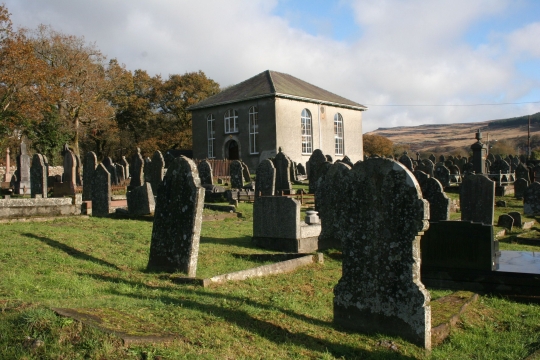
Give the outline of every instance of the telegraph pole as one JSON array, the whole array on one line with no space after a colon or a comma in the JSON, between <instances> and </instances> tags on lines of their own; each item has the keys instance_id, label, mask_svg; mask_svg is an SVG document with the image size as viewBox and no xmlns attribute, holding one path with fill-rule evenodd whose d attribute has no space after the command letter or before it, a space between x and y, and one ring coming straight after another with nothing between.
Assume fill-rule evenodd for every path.
<instances>
[{"instance_id":1,"label":"telegraph pole","mask_svg":"<svg viewBox=\"0 0 540 360\"><path fill-rule=\"evenodd\" d=\"M531 124L530 115L528 117L528 160L530 160L531 154L530 138L530 128Z\"/></svg>"}]
</instances>

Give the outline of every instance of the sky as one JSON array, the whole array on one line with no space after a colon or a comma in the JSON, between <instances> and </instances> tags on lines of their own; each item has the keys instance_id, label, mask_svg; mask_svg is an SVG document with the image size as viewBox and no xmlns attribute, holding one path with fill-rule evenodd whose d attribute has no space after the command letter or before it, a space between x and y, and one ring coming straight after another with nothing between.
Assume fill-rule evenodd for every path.
<instances>
[{"instance_id":1,"label":"sky","mask_svg":"<svg viewBox=\"0 0 540 360\"><path fill-rule=\"evenodd\" d=\"M89 43L94 43L109 59L114 58L131 70L142 69L152 75L159 74L163 77L201 70L223 87L239 83L268 69L289 74L368 107L363 114L363 133L382 127L411 126L426 124L466 123L520 116L540 112L540 0L228 0L4 0L15 27L35 28L40 24L51 25L55 30L83 37Z\"/></svg>"}]
</instances>

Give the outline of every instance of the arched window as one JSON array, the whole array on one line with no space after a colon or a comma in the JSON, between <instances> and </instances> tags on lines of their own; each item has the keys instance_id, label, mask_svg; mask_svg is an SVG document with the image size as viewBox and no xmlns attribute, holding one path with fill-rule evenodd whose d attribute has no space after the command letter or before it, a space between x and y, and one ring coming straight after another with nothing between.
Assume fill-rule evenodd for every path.
<instances>
[{"instance_id":1,"label":"arched window","mask_svg":"<svg viewBox=\"0 0 540 360\"><path fill-rule=\"evenodd\" d=\"M207 129L208 149L208 158L214 158L214 144L215 136L214 123L215 119L212 113L207 116Z\"/></svg>"},{"instance_id":2,"label":"arched window","mask_svg":"<svg viewBox=\"0 0 540 360\"><path fill-rule=\"evenodd\" d=\"M224 117L225 127L225 133L234 133L238 132L238 124L237 122L238 118L238 114L236 110L230 109L225 113Z\"/></svg>"},{"instance_id":3,"label":"arched window","mask_svg":"<svg viewBox=\"0 0 540 360\"><path fill-rule=\"evenodd\" d=\"M335 155L343 155L344 153L344 149L343 128L343 119L341 115L342 114L336 113L334 117L334 126L335 148Z\"/></svg>"},{"instance_id":4,"label":"arched window","mask_svg":"<svg viewBox=\"0 0 540 360\"><path fill-rule=\"evenodd\" d=\"M258 125L258 108L254 106L249 109L249 136L250 154L258 154L257 147Z\"/></svg>"},{"instance_id":5,"label":"arched window","mask_svg":"<svg viewBox=\"0 0 540 360\"><path fill-rule=\"evenodd\" d=\"M311 154L313 150L312 149L312 119L311 114L308 109L302 109L301 119L302 141L302 154Z\"/></svg>"}]
</instances>

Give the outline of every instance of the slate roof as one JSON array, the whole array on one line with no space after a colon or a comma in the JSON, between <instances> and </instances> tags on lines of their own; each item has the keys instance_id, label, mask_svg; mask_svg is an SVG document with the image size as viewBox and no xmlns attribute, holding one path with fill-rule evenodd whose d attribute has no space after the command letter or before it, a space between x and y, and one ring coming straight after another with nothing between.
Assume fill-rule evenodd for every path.
<instances>
[{"instance_id":1,"label":"slate roof","mask_svg":"<svg viewBox=\"0 0 540 360\"><path fill-rule=\"evenodd\" d=\"M318 103L360 110L367 110L366 106L360 104L342 97L299 79L290 75L270 70L267 70L259 74L238 84L234 85L215 95L187 108L187 110L193 110L254 99L268 97L279 97Z\"/></svg>"}]
</instances>

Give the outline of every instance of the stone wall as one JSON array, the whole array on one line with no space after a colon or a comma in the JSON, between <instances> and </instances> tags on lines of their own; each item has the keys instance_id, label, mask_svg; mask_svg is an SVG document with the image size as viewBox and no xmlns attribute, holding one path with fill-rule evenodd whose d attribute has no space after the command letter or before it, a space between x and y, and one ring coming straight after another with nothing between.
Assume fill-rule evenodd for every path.
<instances>
[{"instance_id":1,"label":"stone wall","mask_svg":"<svg viewBox=\"0 0 540 360\"><path fill-rule=\"evenodd\" d=\"M50 166L49 169L49 176L62 175L63 173L63 166ZM0 177L3 182L3 175L4 177L6 171L6 167L4 166L0 166ZM10 173L12 174L16 171L16 166L10 166Z\"/></svg>"}]
</instances>

